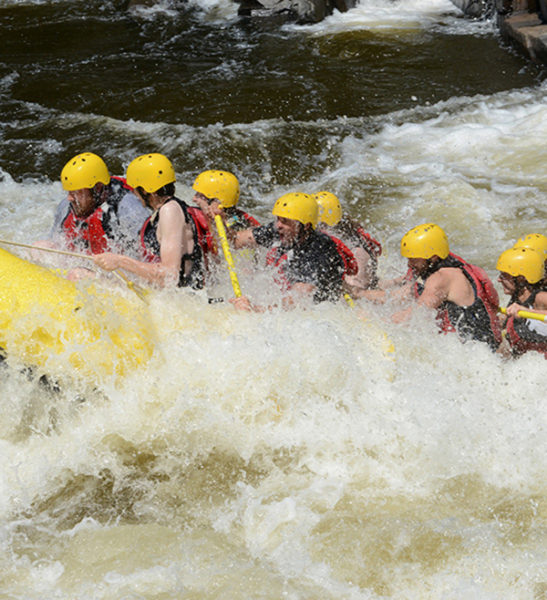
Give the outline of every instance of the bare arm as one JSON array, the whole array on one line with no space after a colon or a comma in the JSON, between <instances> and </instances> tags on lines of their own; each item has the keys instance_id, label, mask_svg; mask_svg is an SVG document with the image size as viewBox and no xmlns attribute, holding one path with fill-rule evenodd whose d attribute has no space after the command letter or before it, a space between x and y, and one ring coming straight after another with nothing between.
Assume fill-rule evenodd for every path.
<instances>
[{"instance_id":1,"label":"bare arm","mask_svg":"<svg viewBox=\"0 0 547 600\"><path fill-rule=\"evenodd\" d=\"M231 239L235 249L250 247L251 248L256 248L257 244L253 234L253 229L244 229L236 232L234 237Z\"/></svg>"},{"instance_id":2,"label":"bare arm","mask_svg":"<svg viewBox=\"0 0 547 600\"><path fill-rule=\"evenodd\" d=\"M367 289L370 284L372 277L371 258L367 251L360 247L350 249L357 263L358 267L356 275L345 277L345 284L349 287L350 291L362 289Z\"/></svg>"},{"instance_id":3,"label":"bare arm","mask_svg":"<svg viewBox=\"0 0 547 600\"><path fill-rule=\"evenodd\" d=\"M535 301L535 305L533 308L529 307L516 303L514 303L507 307L506 311L508 316L518 317L518 311L524 311L531 312L541 314L547 314L547 292L539 292L536 296Z\"/></svg>"},{"instance_id":4,"label":"bare arm","mask_svg":"<svg viewBox=\"0 0 547 600\"><path fill-rule=\"evenodd\" d=\"M158 240L160 244L160 263L143 262L124 255L108 253L100 254L93 257L94 262L103 269L110 271L120 268L132 273L153 284L163 286L169 283L176 283L178 279L182 256L184 251L186 221L183 212L177 204L169 203L161 208L158 227Z\"/></svg>"}]
</instances>

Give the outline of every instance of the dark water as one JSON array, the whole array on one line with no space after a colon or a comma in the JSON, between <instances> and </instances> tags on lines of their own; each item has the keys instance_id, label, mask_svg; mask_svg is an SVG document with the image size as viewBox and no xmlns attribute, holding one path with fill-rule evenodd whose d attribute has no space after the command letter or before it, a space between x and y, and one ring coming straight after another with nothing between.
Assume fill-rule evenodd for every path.
<instances>
[{"instance_id":1,"label":"dark water","mask_svg":"<svg viewBox=\"0 0 547 600\"><path fill-rule=\"evenodd\" d=\"M226 17L181 2L164 5L162 11L126 11L123 2L89 2L11 3L0 9L0 105L0 167L18 181L28 177L55 180L68 157L88 149L104 156L114 172L120 172L134 155L149 151L165 152L176 162L178 171L192 174L215 163L245 174L260 190L301 180L330 163L325 149L331 136L364 135L391 113L460 96L491 93L538 84L544 74L502 45L493 31L478 35L466 32L463 18L461 34L445 34L441 26L420 31L367 29L323 33L285 26L278 20L251 20L235 17L235 9ZM340 118L359 118L358 124ZM229 3L221 8L231 11Z\"/></svg>"}]
</instances>

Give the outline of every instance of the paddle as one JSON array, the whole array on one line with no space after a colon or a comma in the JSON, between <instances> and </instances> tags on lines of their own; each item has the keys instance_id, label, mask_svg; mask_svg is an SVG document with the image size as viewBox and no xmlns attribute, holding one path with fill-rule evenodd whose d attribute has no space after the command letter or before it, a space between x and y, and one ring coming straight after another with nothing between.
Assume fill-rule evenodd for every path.
<instances>
[{"instance_id":1,"label":"paddle","mask_svg":"<svg viewBox=\"0 0 547 600\"><path fill-rule=\"evenodd\" d=\"M242 294L235 268L232 256L230 250L223 221L219 215L215 215L215 224L220 239L223 252L228 267L230 278L235 296L239 298Z\"/></svg>"},{"instance_id":2,"label":"paddle","mask_svg":"<svg viewBox=\"0 0 547 600\"><path fill-rule=\"evenodd\" d=\"M537 320L547 322L547 315L526 311L518 311L517 315L521 318ZM507 314L506 309L502 307L498 307L499 312L504 313L502 314Z\"/></svg>"},{"instance_id":3,"label":"paddle","mask_svg":"<svg viewBox=\"0 0 547 600\"><path fill-rule=\"evenodd\" d=\"M80 253L63 250L52 248L38 246L17 242L0 239L1 244L21 247L35 250L42 251L89 260L93 260L92 256ZM146 302L146 298L147 290L136 284L132 281L119 270L116 270L112 272L128 286L140 299Z\"/></svg>"}]
</instances>

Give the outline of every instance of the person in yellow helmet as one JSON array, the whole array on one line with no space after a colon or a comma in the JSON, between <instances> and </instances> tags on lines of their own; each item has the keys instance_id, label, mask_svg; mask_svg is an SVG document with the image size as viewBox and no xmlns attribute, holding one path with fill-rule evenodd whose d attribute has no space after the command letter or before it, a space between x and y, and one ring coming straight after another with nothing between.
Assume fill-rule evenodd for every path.
<instances>
[{"instance_id":1,"label":"person in yellow helmet","mask_svg":"<svg viewBox=\"0 0 547 600\"><path fill-rule=\"evenodd\" d=\"M537 233L531 233L519 238L513 247L517 248L521 247L534 249L544 256L545 270L543 281L546 286L547 284L547 236Z\"/></svg>"},{"instance_id":2,"label":"person in yellow helmet","mask_svg":"<svg viewBox=\"0 0 547 600\"><path fill-rule=\"evenodd\" d=\"M277 218L273 223L240 231L235 234L233 241L235 248L252 247L262 247L269 248L266 259L267 264L275 269L278 275L275 280L289 296L293 297L298 296L311 297L314 302L335 301L341 297L344 266L335 244L330 237L316 230L318 219L318 204L311 195L300 192L290 192L279 197L275 203L271 213ZM247 297L242 297L232 301L237 308L246 310L261 309L252 305Z\"/></svg>"},{"instance_id":3,"label":"person in yellow helmet","mask_svg":"<svg viewBox=\"0 0 547 600\"><path fill-rule=\"evenodd\" d=\"M517 356L531 350L543 353L547 359L547 323L541 321L523 318L519 318L519 310L547 315L547 287L544 280L545 270L545 254L530 247L516 245L502 253L498 259L496 268L500 273L498 280L502 286L503 290L510 298L506 311L507 319L505 323L506 337L513 355Z\"/></svg>"},{"instance_id":4,"label":"person in yellow helmet","mask_svg":"<svg viewBox=\"0 0 547 600\"><path fill-rule=\"evenodd\" d=\"M206 234L201 228L206 228L206 223L201 223L198 213L192 213L189 207L175 196L175 172L171 161L162 154L150 153L135 158L129 165L126 173L127 181L134 189L141 202L153 212L143 225L140 235L143 257L143 261L119 254L106 253L95 256L94 261L101 268L110 271L120 268L129 271L151 283L161 286L172 284L182 287L189 286L199 290L204 284L205 268L204 253L207 249Z\"/></svg>"},{"instance_id":5,"label":"person in yellow helmet","mask_svg":"<svg viewBox=\"0 0 547 600\"><path fill-rule=\"evenodd\" d=\"M497 317L499 298L493 284L483 269L470 263L450 252L447 236L442 228L433 223L426 223L410 229L401 239L400 247L401 255L408 260L408 271L406 277L390 282L401 287L392 297L397 300L414 299L418 305L434 310L441 332L456 331L462 341L471 340L484 341L495 351L501 342L501 332ZM383 302L390 297L389 289L363 291L363 297L378 302ZM412 305L392 316L395 322L401 322L408 319L413 309ZM384 288L388 285L380 282L380 287Z\"/></svg>"},{"instance_id":6,"label":"person in yellow helmet","mask_svg":"<svg viewBox=\"0 0 547 600\"><path fill-rule=\"evenodd\" d=\"M216 215L220 214L228 231L234 232L261 225L258 220L238 207L240 192L239 182L236 176L230 172L221 170L206 170L197 176L192 186L195 191L194 201L211 222Z\"/></svg>"},{"instance_id":7,"label":"person in yellow helmet","mask_svg":"<svg viewBox=\"0 0 547 600\"><path fill-rule=\"evenodd\" d=\"M139 231L148 215L146 210L123 178L111 176L103 159L93 153L87 152L75 156L66 163L61 173L61 183L68 196L57 207L50 236L53 245L59 245L74 251L96 254L110 250L122 252L136 251Z\"/></svg>"},{"instance_id":8,"label":"person in yellow helmet","mask_svg":"<svg viewBox=\"0 0 547 600\"><path fill-rule=\"evenodd\" d=\"M349 248L357 263L357 272L353 275L346 275L344 279L345 286L353 296L357 296L360 290L372 289L376 287L378 282L377 271L378 259L382 251L381 244L365 231L361 225L343 212L339 199L332 192L322 191L313 195L319 206L319 220L318 229L334 238L340 240Z\"/></svg>"}]
</instances>

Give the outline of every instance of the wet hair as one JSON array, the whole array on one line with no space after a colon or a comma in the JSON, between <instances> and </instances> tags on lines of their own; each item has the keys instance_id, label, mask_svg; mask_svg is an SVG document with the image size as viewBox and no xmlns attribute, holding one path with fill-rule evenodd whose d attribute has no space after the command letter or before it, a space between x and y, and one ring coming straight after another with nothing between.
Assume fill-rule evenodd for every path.
<instances>
[{"instance_id":1,"label":"wet hair","mask_svg":"<svg viewBox=\"0 0 547 600\"><path fill-rule=\"evenodd\" d=\"M169 198L174 196L175 192L175 186L174 181L160 188L154 193L159 196L163 198ZM149 201L151 193L146 192L142 186L137 186L136 190L143 199L145 204L148 208L152 208Z\"/></svg>"},{"instance_id":2,"label":"wet hair","mask_svg":"<svg viewBox=\"0 0 547 600\"><path fill-rule=\"evenodd\" d=\"M175 183L171 182L160 188L155 192L158 196L163 197L171 197L175 195Z\"/></svg>"},{"instance_id":3,"label":"wet hair","mask_svg":"<svg viewBox=\"0 0 547 600\"><path fill-rule=\"evenodd\" d=\"M104 184L101 182L97 182L91 189L92 197L94 202L97 207L101 204L103 193L106 187L110 186L110 184Z\"/></svg>"}]
</instances>

